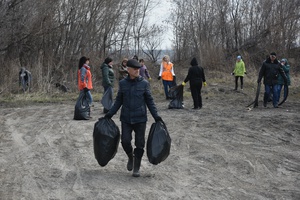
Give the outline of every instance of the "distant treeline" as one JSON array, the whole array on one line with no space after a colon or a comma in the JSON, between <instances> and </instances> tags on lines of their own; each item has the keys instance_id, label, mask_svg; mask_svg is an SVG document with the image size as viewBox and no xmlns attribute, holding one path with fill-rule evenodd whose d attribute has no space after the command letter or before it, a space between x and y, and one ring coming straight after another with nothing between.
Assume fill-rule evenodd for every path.
<instances>
[{"instance_id":1,"label":"distant treeline","mask_svg":"<svg viewBox=\"0 0 300 200\"><path fill-rule=\"evenodd\" d=\"M156 0L64 0L6 0L0 2L0 30L1 34L0 55L3 76L0 80L0 89L7 88L9 92L17 86L16 76L21 67L25 67L31 71L35 88L44 91L48 91L51 85L57 82L76 82L77 60L84 55L91 58L91 65L98 67L106 56L111 56L117 63L124 57L130 57L137 55L152 63L159 63L162 55L169 54L173 63L184 63L184 67L192 57L196 56L204 67L214 70L230 70L237 54L241 54L247 65L258 68L265 57L269 52L274 51L281 57L291 58L291 64L295 66L299 61L299 56L300 8L300 0L283 1L263 0L241 0L237 1L227 0L172 0L173 7L166 8L166 14L170 14L170 19L166 22L168 26L149 25L148 17L154 7L160 6L160 2ZM174 34L172 50L167 51L161 51L162 36L166 28L171 28ZM96 72L94 76L100 76Z\"/></svg>"}]
</instances>

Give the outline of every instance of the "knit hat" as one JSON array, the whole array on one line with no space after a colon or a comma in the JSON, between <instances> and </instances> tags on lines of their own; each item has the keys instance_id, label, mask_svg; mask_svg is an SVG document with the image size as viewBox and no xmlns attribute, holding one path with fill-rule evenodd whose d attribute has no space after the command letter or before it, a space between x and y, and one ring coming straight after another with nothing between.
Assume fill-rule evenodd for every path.
<instances>
[{"instance_id":1,"label":"knit hat","mask_svg":"<svg viewBox=\"0 0 300 200\"><path fill-rule=\"evenodd\" d=\"M277 53L274 52L270 53L270 55L276 56L276 54Z\"/></svg>"},{"instance_id":2,"label":"knit hat","mask_svg":"<svg viewBox=\"0 0 300 200\"><path fill-rule=\"evenodd\" d=\"M127 61L127 67L136 68L141 68L141 64L135 59L131 59Z\"/></svg>"}]
</instances>

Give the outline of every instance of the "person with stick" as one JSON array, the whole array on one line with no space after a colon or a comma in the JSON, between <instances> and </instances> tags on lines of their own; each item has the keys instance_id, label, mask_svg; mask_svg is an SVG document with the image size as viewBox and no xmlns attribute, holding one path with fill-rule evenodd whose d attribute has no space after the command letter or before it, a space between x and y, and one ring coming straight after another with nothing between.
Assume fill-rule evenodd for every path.
<instances>
[{"instance_id":1,"label":"person with stick","mask_svg":"<svg viewBox=\"0 0 300 200\"><path fill-rule=\"evenodd\" d=\"M264 61L261 68L260 69L258 78L257 82L259 85L263 77L264 79L265 90L263 102L264 107L267 107L267 103L269 99L271 92L273 93L273 97L272 101L273 105L274 108L278 108L278 101L279 103L278 94L278 75L281 74L284 80L284 84L287 85L287 78L284 72L277 59L276 54L275 52L272 52L268 58Z\"/></svg>"}]
</instances>

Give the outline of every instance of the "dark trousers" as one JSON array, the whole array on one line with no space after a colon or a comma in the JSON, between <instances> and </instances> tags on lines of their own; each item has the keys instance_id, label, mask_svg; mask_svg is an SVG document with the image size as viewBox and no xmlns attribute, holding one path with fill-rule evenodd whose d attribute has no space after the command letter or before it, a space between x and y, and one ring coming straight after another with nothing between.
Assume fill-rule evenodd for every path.
<instances>
[{"instance_id":1,"label":"dark trousers","mask_svg":"<svg viewBox=\"0 0 300 200\"><path fill-rule=\"evenodd\" d=\"M202 86L202 82L197 81L197 82L194 83L194 82L190 84L191 93L193 100L194 108L202 108L202 101L201 92Z\"/></svg>"},{"instance_id":2,"label":"dark trousers","mask_svg":"<svg viewBox=\"0 0 300 200\"><path fill-rule=\"evenodd\" d=\"M170 98L169 97L169 89L174 86L174 82L172 81L170 81L162 80L164 88L166 99Z\"/></svg>"},{"instance_id":3,"label":"dark trousers","mask_svg":"<svg viewBox=\"0 0 300 200\"><path fill-rule=\"evenodd\" d=\"M235 76L235 88L237 91L238 85L238 79L240 78L241 85L241 89L243 89L243 76Z\"/></svg>"},{"instance_id":4,"label":"dark trousers","mask_svg":"<svg viewBox=\"0 0 300 200\"><path fill-rule=\"evenodd\" d=\"M122 146L126 154L134 153L134 156L137 158L141 159L144 153L145 142L145 138L146 122L134 124L131 124L123 122L121 123L122 131L121 140ZM134 151L131 143L132 139L132 134L133 130L135 134L135 147Z\"/></svg>"}]
</instances>

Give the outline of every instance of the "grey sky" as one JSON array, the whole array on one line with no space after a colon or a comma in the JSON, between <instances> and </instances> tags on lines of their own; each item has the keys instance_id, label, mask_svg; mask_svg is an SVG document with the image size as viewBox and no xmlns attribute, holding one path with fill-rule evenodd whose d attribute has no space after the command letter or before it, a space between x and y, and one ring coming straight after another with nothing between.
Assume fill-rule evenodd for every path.
<instances>
[{"instance_id":1,"label":"grey sky","mask_svg":"<svg viewBox=\"0 0 300 200\"><path fill-rule=\"evenodd\" d=\"M170 14L171 5L170 1L162 0L158 0L159 4L155 7L151 13L150 19L150 23L157 23L164 26L165 28L163 36L163 41L161 47L163 49L170 49L172 44L172 41L171 41L173 37L172 29L171 25L170 25L165 22L168 18Z\"/></svg>"}]
</instances>

